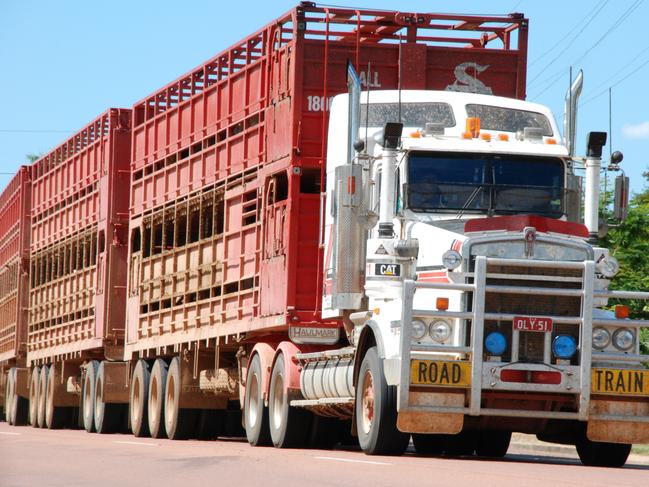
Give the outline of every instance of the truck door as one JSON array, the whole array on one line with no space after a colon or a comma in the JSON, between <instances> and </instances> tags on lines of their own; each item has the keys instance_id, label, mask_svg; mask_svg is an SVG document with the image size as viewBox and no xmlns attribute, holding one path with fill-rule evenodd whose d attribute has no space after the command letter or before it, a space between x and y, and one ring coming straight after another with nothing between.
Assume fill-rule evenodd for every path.
<instances>
[{"instance_id":1,"label":"truck door","mask_svg":"<svg viewBox=\"0 0 649 487\"><path fill-rule=\"evenodd\" d=\"M262 256L261 267L261 316L266 316L285 312L287 291L286 273L286 247L288 238L287 227L288 179L286 173L282 172L273 176L266 181L264 189L263 230Z\"/></svg>"}]
</instances>

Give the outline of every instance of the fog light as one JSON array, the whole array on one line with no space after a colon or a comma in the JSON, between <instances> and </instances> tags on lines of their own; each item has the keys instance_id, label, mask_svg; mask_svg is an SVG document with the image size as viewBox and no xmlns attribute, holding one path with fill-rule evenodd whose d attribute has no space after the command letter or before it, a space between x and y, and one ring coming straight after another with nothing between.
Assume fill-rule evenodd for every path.
<instances>
[{"instance_id":1,"label":"fog light","mask_svg":"<svg viewBox=\"0 0 649 487\"><path fill-rule=\"evenodd\" d=\"M427 330L427 326L423 321L419 320L412 320L412 328L411 335L412 339L417 340L422 339L425 335Z\"/></svg>"},{"instance_id":2,"label":"fog light","mask_svg":"<svg viewBox=\"0 0 649 487\"><path fill-rule=\"evenodd\" d=\"M605 348L610 344L611 338L610 332L606 329L601 327L594 327L592 335L592 342L593 348L597 350L601 350Z\"/></svg>"},{"instance_id":3,"label":"fog light","mask_svg":"<svg viewBox=\"0 0 649 487\"><path fill-rule=\"evenodd\" d=\"M614 346L618 349L622 351L626 351L630 349L634 346L635 342L635 334L630 330L626 328L621 328L614 332L612 340Z\"/></svg>"},{"instance_id":4,"label":"fog light","mask_svg":"<svg viewBox=\"0 0 649 487\"><path fill-rule=\"evenodd\" d=\"M451 333L451 327L446 321L440 320L433 322L430 326L430 331L429 331L431 338L436 341L441 343L448 339Z\"/></svg>"},{"instance_id":5,"label":"fog light","mask_svg":"<svg viewBox=\"0 0 649 487\"><path fill-rule=\"evenodd\" d=\"M575 339L571 336L567 335L558 335L553 341L552 346L552 350L554 354L557 358L564 359L568 359L572 357L575 353L577 348L577 344Z\"/></svg>"},{"instance_id":6,"label":"fog light","mask_svg":"<svg viewBox=\"0 0 649 487\"><path fill-rule=\"evenodd\" d=\"M506 338L503 333L496 331L488 334L485 340L485 347L491 355L499 356L503 354L507 347L507 342Z\"/></svg>"}]
</instances>

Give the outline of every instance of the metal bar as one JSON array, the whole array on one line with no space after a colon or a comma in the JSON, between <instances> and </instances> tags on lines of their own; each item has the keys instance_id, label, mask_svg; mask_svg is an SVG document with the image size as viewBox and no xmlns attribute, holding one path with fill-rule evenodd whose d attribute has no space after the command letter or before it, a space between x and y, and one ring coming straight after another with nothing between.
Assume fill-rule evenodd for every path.
<instances>
[{"instance_id":1,"label":"metal bar","mask_svg":"<svg viewBox=\"0 0 649 487\"><path fill-rule=\"evenodd\" d=\"M434 345L428 345L418 344L411 346L411 354L414 354L418 352L431 352L429 353L438 352L461 353L471 353L471 347L456 346ZM429 359L432 357L426 357Z\"/></svg>"},{"instance_id":2,"label":"metal bar","mask_svg":"<svg viewBox=\"0 0 649 487\"><path fill-rule=\"evenodd\" d=\"M492 258L488 258L488 264L493 265L524 267L551 268L564 269L568 269L583 270L583 262L560 261L538 260L514 259Z\"/></svg>"},{"instance_id":3,"label":"metal bar","mask_svg":"<svg viewBox=\"0 0 649 487\"><path fill-rule=\"evenodd\" d=\"M594 327L595 326L623 326L629 328L634 328L649 327L649 320L626 320L616 319L593 319L592 323Z\"/></svg>"},{"instance_id":4,"label":"metal bar","mask_svg":"<svg viewBox=\"0 0 649 487\"><path fill-rule=\"evenodd\" d=\"M585 261L583 276L584 280L582 302L582 318L583 320L580 332L580 347L581 351L580 364L580 386L581 392L579 398L579 419L583 421L588 419L590 403L591 373L592 332L593 304L593 299L595 272L595 266L594 261Z\"/></svg>"},{"instance_id":5,"label":"metal bar","mask_svg":"<svg viewBox=\"0 0 649 487\"><path fill-rule=\"evenodd\" d=\"M448 318L467 319L473 319L473 312L455 312L431 310L413 309L412 314L417 317L423 316L426 317Z\"/></svg>"},{"instance_id":6,"label":"metal bar","mask_svg":"<svg viewBox=\"0 0 649 487\"><path fill-rule=\"evenodd\" d=\"M635 354L628 354L620 352L592 352L592 361L609 361L632 362L649 362L649 355Z\"/></svg>"},{"instance_id":7,"label":"metal bar","mask_svg":"<svg viewBox=\"0 0 649 487\"><path fill-rule=\"evenodd\" d=\"M471 284L447 283L423 283L417 282L415 285L417 289L431 289L452 290L472 292L476 286Z\"/></svg>"},{"instance_id":8,"label":"metal bar","mask_svg":"<svg viewBox=\"0 0 649 487\"><path fill-rule=\"evenodd\" d=\"M580 297L582 294L582 290L572 289L545 288L510 286L501 286L491 285L486 287L486 291L491 292L505 294L515 294L541 296L561 296Z\"/></svg>"},{"instance_id":9,"label":"metal bar","mask_svg":"<svg viewBox=\"0 0 649 487\"><path fill-rule=\"evenodd\" d=\"M400 378L397 408L398 411L409 409L410 369L411 339L412 308L415 289L415 282L411 280L404 280L402 294L402 325L400 341L401 347L401 376Z\"/></svg>"},{"instance_id":10,"label":"metal bar","mask_svg":"<svg viewBox=\"0 0 649 487\"><path fill-rule=\"evenodd\" d=\"M487 259L482 256L477 256L475 266L475 290L473 294L473 311L475 316L472 321L471 336L471 347L473 351L471 359L472 367L471 375L472 375L470 402L470 415L475 416L480 415L482 380L482 367L484 324L485 294L486 282Z\"/></svg>"},{"instance_id":11,"label":"metal bar","mask_svg":"<svg viewBox=\"0 0 649 487\"><path fill-rule=\"evenodd\" d=\"M649 292L631 291L606 290L608 291L595 291L594 293L595 297L606 297L622 299L632 299L649 300Z\"/></svg>"},{"instance_id":12,"label":"metal bar","mask_svg":"<svg viewBox=\"0 0 649 487\"><path fill-rule=\"evenodd\" d=\"M520 334L520 330L513 330L512 334L511 357L511 362L515 363L518 362L519 358Z\"/></svg>"},{"instance_id":13,"label":"metal bar","mask_svg":"<svg viewBox=\"0 0 649 487\"><path fill-rule=\"evenodd\" d=\"M543 361L548 364L551 363L551 351L552 337L552 333L544 333L544 346Z\"/></svg>"}]
</instances>

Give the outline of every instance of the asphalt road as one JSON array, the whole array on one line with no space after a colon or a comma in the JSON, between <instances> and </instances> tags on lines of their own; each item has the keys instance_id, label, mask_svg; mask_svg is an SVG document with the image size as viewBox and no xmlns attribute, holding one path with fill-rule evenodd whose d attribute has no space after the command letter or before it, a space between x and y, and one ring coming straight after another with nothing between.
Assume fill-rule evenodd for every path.
<instances>
[{"instance_id":1,"label":"asphalt road","mask_svg":"<svg viewBox=\"0 0 649 487\"><path fill-rule=\"evenodd\" d=\"M0 422L0 486L91 486L95 487L152 486L234 486L336 486L365 487L425 485L438 486L507 487L562 486L629 486L640 487L649 485L649 465L634 464L633 460L622 469L586 468L573 458L559 457L542 457L512 452L503 460L482 460L467 458L425 458L409 453L401 457L369 457L356 450L279 450L272 448L252 448L242 440L198 441L173 441L136 438L130 435L101 435L69 430L50 431L24 427L13 427Z\"/></svg>"}]
</instances>

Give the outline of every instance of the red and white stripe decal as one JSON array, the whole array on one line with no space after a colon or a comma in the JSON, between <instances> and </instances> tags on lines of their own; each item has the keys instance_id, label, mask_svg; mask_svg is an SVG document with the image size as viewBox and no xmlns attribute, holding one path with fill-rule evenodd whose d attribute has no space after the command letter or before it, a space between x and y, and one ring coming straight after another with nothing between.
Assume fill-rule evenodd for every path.
<instances>
[{"instance_id":1,"label":"red and white stripe decal","mask_svg":"<svg viewBox=\"0 0 649 487\"><path fill-rule=\"evenodd\" d=\"M451 247L451 249L456 251L459 252L461 248L462 244L462 241L455 239L452 244Z\"/></svg>"},{"instance_id":2,"label":"red and white stripe decal","mask_svg":"<svg viewBox=\"0 0 649 487\"><path fill-rule=\"evenodd\" d=\"M417 278L418 282L427 282L442 283L446 283L450 282L447 277L447 270L439 270L437 271L425 271L417 273Z\"/></svg>"}]
</instances>

